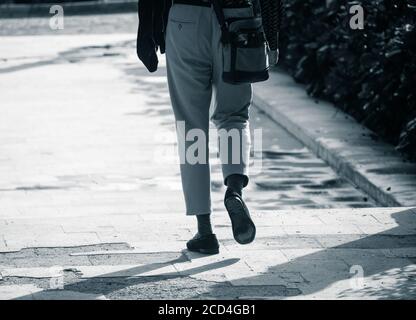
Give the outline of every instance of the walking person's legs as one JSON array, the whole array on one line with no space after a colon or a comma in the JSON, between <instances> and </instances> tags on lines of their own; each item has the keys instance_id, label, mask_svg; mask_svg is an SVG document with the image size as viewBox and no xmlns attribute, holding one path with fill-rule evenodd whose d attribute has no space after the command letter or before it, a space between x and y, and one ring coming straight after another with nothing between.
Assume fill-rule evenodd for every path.
<instances>
[{"instance_id":1,"label":"walking person's legs","mask_svg":"<svg viewBox=\"0 0 416 320\"><path fill-rule=\"evenodd\" d=\"M205 253L218 253L218 242L212 231L210 216L211 212L211 187L208 144L209 118L209 112L212 94L212 55L210 49L211 30L210 15L211 8L187 5L176 4L171 8L169 19L166 43L166 50L169 90L172 104L177 124L178 146L179 147L181 175L187 214L197 216L198 233L188 244L188 249Z\"/></svg>"},{"instance_id":2,"label":"walking person's legs","mask_svg":"<svg viewBox=\"0 0 416 320\"><path fill-rule=\"evenodd\" d=\"M180 160L181 174L186 205L187 215L194 215L207 214L211 213L210 188L210 178L208 152L204 154L186 154L190 146L194 144L199 137L197 133L202 132L208 137L209 119L209 110L212 92L211 85L211 58L208 52L201 51L200 44L203 40L202 33L198 32L202 11L207 8L186 5L174 4L170 11L166 42L167 74L171 101L176 120ZM191 156L195 156L195 161L191 164ZM209 145L206 144L206 152Z\"/></svg>"},{"instance_id":3,"label":"walking person's legs","mask_svg":"<svg viewBox=\"0 0 416 320\"><path fill-rule=\"evenodd\" d=\"M198 234L186 244L190 250L206 253L218 253L218 242L212 231L210 220L211 208L210 187L211 189L208 142L210 117L219 130L220 144L220 152L224 182L228 186L225 198L225 205L232 221L234 237L241 244L251 243L255 236L255 228L242 197L242 190L248 183L248 166L250 147L250 137L248 109L251 103L252 93L251 84L233 85L225 83L222 79L222 47L220 41L220 29L214 12L211 7L175 4L170 11L166 43L166 50L169 90L177 125L178 142L181 164L181 175L187 214L197 216L198 226ZM212 95L214 97L211 116L210 109ZM228 144L228 136L232 138Z\"/></svg>"},{"instance_id":4,"label":"walking person's legs","mask_svg":"<svg viewBox=\"0 0 416 320\"><path fill-rule=\"evenodd\" d=\"M252 101L252 89L251 84L231 84L224 82L222 78L223 66L223 58L222 45L220 41L221 35L221 31L218 23L214 23L213 28L212 47L214 60L213 61L213 110L211 118L218 130L220 155L224 180L224 183L227 187L224 202L231 219L234 237L239 244L246 244L251 242L255 239L256 230L255 226L250 216L248 209L243 200L242 195L243 188L247 186L249 179L248 174L250 150L249 108Z\"/></svg>"}]
</instances>

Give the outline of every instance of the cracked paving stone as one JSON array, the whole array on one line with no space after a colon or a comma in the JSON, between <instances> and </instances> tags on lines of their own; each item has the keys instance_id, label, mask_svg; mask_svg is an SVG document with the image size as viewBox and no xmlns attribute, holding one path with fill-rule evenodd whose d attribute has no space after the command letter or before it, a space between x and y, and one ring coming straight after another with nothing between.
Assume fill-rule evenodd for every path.
<instances>
[{"instance_id":1,"label":"cracked paving stone","mask_svg":"<svg viewBox=\"0 0 416 320\"><path fill-rule=\"evenodd\" d=\"M63 266L71 266L78 265L82 266L101 265L138 264L159 263L180 262L189 261L181 252L142 253L124 254L116 254L115 250L121 250L125 252L126 249L133 250L128 244L118 243L114 244L106 244L70 247L40 248L27 248L14 252L0 253L0 265L3 268L29 268L40 267ZM90 252L99 251L101 254L104 251L110 251L110 254L90 255L74 255L74 253Z\"/></svg>"}]
</instances>

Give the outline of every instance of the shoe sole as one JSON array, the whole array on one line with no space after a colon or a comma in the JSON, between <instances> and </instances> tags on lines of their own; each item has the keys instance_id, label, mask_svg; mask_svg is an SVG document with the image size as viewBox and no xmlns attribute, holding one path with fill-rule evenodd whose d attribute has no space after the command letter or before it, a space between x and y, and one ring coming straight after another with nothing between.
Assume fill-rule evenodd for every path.
<instances>
[{"instance_id":1,"label":"shoe sole","mask_svg":"<svg viewBox=\"0 0 416 320\"><path fill-rule=\"evenodd\" d=\"M219 249L190 249L188 248L189 251L194 252L195 252L208 255L212 255L219 254Z\"/></svg>"},{"instance_id":2,"label":"shoe sole","mask_svg":"<svg viewBox=\"0 0 416 320\"><path fill-rule=\"evenodd\" d=\"M243 202L239 198L235 197L231 197L225 201L225 206L229 214L231 221L233 233L234 238L238 243L243 245L248 244L254 241L256 234L256 229L255 225L250 216L247 208ZM240 239L241 234L238 233L237 230L242 228L240 227L242 226L251 228L251 236L247 239ZM230 212L237 212L239 213L233 214Z\"/></svg>"}]
</instances>

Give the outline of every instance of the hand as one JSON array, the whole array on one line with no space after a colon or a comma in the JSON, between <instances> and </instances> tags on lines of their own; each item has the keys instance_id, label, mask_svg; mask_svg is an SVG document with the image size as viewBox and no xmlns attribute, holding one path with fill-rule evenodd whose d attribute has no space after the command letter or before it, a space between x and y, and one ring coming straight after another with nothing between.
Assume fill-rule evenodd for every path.
<instances>
[{"instance_id":1,"label":"hand","mask_svg":"<svg viewBox=\"0 0 416 320\"><path fill-rule=\"evenodd\" d=\"M155 42L151 36L147 35L141 35L139 31L137 39L137 56L143 63L150 72L156 72L158 65L158 58L156 53L157 49Z\"/></svg>"},{"instance_id":2,"label":"hand","mask_svg":"<svg viewBox=\"0 0 416 320\"><path fill-rule=\"evenodd\" d=\"M137 36L137 41L136 50L138 58L139 58L150 72L155 72L158 66L157 45L153 35L154 15L154 0L140 0L138 4L138 8L139 26Z\"/></svg>"},{"instance_id":3,"label":"hand","mask_svg":"<svg viewBox=\"0 0 416 320\"><path fill-rule=\"evenodd\" d=\"M164 32L160 31L156 33L155 32L154 38L156 45L160 51L161 54L164 54L166 49L165 46L166 48L165 40L165 36Z\"/></svg>"}]
</instances>

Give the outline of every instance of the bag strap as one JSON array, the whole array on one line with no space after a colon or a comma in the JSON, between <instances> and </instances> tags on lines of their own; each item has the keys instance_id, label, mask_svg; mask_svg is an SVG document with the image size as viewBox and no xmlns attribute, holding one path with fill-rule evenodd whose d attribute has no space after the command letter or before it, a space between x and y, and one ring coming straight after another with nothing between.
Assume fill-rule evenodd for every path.
<instances>
[{"instance_id":1,"label":"bag strap","mask_svg":"<svg viewBox=\"0 0 416 320\"><path fill-rule=\"evenodd\" d=\"M220 0L210 0L211 4L212 4L220 26L222 34L221 38L221 42L224 44L226 43L230 43L231 40L230 33L228 26L228 24L226 21L223 9L219 1Z\"/></svg>"}]
</instances>

